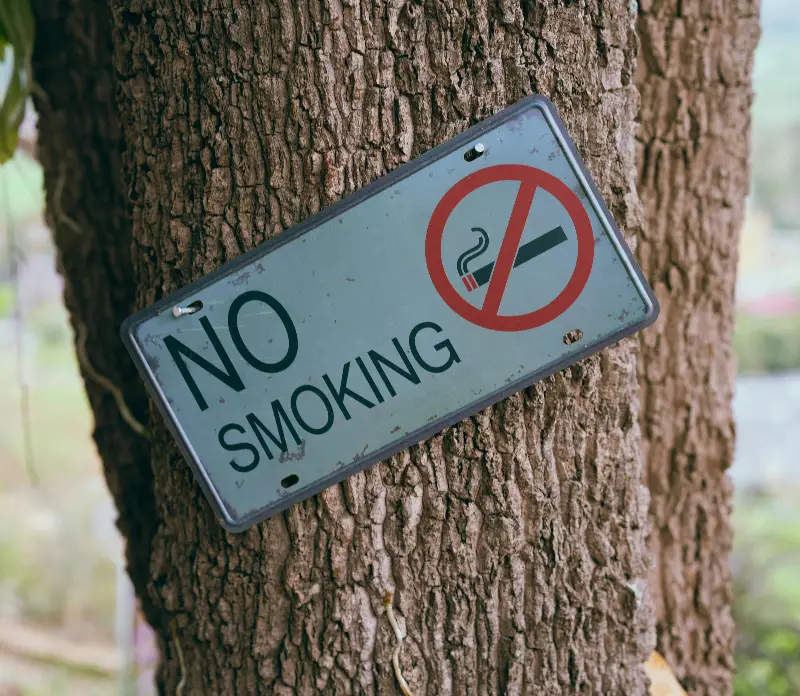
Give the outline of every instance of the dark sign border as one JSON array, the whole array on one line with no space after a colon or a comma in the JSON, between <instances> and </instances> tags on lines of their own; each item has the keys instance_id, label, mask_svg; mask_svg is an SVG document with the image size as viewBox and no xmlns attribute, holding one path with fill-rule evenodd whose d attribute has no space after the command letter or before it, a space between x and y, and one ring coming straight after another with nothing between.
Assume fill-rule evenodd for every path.
<instances>
[{"instance_id":1,"label":"dark sign border","mask_svg":"<svg viewBox=\"0 0 800 696\"><path fill-rule=\"evenodd\" d=\"M120 329L122 339L169 429L194 473L222 526L230 532L240 532L435 434L620 340L652 324L659 315L659 303L632 255L554 106L548 99L539 94L524 99L477 124L464 132L310 217L300 224L270 240L264 242L221 267L127 318ZM644 319L617 331L602 340L588 344L576 353L555 361L464 407L416 430L404 438L305 486L275 502L237 519L232 517L169 405L136 340L137 329L148 319L168 311L188 298L303 235L455 151L472 146L485 133L532 109L539 109L564 152L601 223L644 299L647 309Z\"/></svg>"}]
</instances>

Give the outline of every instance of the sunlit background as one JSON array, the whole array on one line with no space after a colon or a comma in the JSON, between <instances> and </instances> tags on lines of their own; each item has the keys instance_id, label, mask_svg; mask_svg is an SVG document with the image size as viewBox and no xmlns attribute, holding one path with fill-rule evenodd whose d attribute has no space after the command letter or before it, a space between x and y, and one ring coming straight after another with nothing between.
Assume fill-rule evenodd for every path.
<instances>
[{"instance_id":1,"label":"sunlit background","mask_svg":"<svg viewBox=\"0 0 800 696\"><path fill-rule=\"evenodd\" d=\"M154 643L140 616L122 565L122 543L114 527L115 511L103 480L91 436L92 419L79 376L49 233L42 220L42 173L36 162L22 151L0 169L0 655L0 696L85 696L116 694L143 696L153 694ZM756 54L752 186L742 238L735 341L740 369L734 406L738 431L737 454L732 474L738 490L735 511L735 613L739 630L737 696L798 696L800 692L800 182L800 7L797 0L762 0L762 39ZM30 136L36 127L32 117L24 124Z\"/></svg>"}]
</instances>

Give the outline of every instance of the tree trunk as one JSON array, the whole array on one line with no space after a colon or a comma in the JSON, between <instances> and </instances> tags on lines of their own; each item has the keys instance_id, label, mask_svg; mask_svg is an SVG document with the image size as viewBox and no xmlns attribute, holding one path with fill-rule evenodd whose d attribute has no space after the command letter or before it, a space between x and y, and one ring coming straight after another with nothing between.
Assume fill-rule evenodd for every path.
<instances>
[{"instance_id":1,"label":"tree trunk","mask_svg":"<svg viewBox=\"0 0 800 696\"><path fill-rule=\"evenodd\" d=\"M650 583L657 614L658 647L691 695L731 694L735 632L731 614L731 581L729 565L731 484L725 472L732 462L734 433L731 405L735 368L731 341L738 241L748 189L751 76L754 49L758 38L758 1L641 0L638 25L641 47L636 78L642 97L637 148L639 170L638 189L644 203L645 225L638 256L662 306L662 314L654 328L642 334L639 368L642 397L641 423L646 442L647 482L651 493L649 546L655 558Z\"/></svg>"},{"instance_id":2,"label":"tree trunk","mask_svg":"<svg viewBox=\"0 0 800 696\"><path fill-rule=\"evenodd\" d=\"M44 169L48 219L58 251L59 269L65 279L65 301L74 328L82 374L95 418L94 436L104 467L104 474L119 511L118 524L127 544L128 570L150 621L159 620L148 599L150 540L157 525L147 442L130 427L147 418L147 396L138 374L120 345L118 329L122 318L134 308L136 285L131 256L132 233L121 166L122 143L114 98L115 86L111 57L111 38L108 9L102 0L83 0L78 3L36 0L35 78L44 96L37 89L36 106L39 116L38 157ZM122 417L127 408L131 416Z\"/></svg>"},{"instance_id":3,"label":"tree trunk","mask_svg":"<svg viewBox=\"0 0 800 696\"><path fill-rule=\"evenodd\" d=\"M648 496L642 484L635 341L626 341L237 536L220 529L160 420L151 408L150 463L144 439L131 437L108 395L88 382L98 420L97 438L128 542L137 586L162 641L161 692L195 694L399 694L390 660L395 640L382 603L387 589L407 636L400 662L414 694L646 694L643 664L652 646L645 539ZM143 395L115 333L132 302L145 306L525 95L539 91L554 100L618 222L631 238L640 232L640 207L634 191L634 18L624 0L440 3L239 0L233 8L147 0L133 3L111 0L116 88L126 155L120 172L108 56L109 21L102 7L88 0L53 11L41 0L40 19L51 37L36 50L39 79L53 104L40 147L75 323L88 327L93 365L116 383L136 414L142 414ZM78 236L58 213L60 205L78 220L85 236ZM59 177L61 158L69 162L69 181ZM130 217L125 215L123 191L129 191Z\"/></svg>"}]
</instances>

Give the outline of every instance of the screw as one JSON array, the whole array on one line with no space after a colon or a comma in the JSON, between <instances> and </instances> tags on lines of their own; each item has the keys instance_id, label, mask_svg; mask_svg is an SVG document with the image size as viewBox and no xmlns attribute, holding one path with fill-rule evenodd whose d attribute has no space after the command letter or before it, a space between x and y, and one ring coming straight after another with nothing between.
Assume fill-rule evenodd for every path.
<instances>
[{"instance_id":1,"label":"screw","mask_svg":"<svg viewBox=\"0 0 800 696\"><path fill-rule=\"evenodd\" d=\"M184 315L189 315L194 313L198 311L200 307L196 307L191 306L187 307L183 307L175 306L172 311L174 317L179 318Z\"/></svg>"},{"instance_id":2,"label":"screw","mask_svg":"<svg viewBox=\"0 0 800 696\"><path fill-rule=\"evenodd\" d=\"M464 154L464 159L469 162L476 160L484 154L486 150L485 146L481 143L476 143L473 147Z\"/></svg>"}]
</instances>

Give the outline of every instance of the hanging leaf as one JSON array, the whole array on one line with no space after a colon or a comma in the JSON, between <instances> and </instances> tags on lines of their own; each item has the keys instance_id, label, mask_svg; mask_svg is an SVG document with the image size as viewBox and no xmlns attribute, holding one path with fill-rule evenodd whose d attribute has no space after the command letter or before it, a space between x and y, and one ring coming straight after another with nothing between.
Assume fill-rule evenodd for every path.
<instances>
[{"instance_id":1,"label":"hanging leaf","mask_svg":"<svg viewBox=\"0 0 800 696\"><path fill-rule=\"evenodd\" d=\"M18 140L18 132L24 118L26 103L30 93L31 81L31 61L34 38L34 22L29 0L0 0L0 59L4 58L7 51L7 46L11 46L11 74L0 104L0 165L13 156Z\"/></svg>"},{"instance_id":2,"label":"hanging leaf","mask_svg":"<svg viewBox=\"0 0 800 696\"><path fill-rule=\"evenodd\" d=\"M645 664L645 670L651 681L650 692L650 696L688 696L680 685L666 661L659 653L654 651L648 660Z\"/></svg>"}]
</instances>

